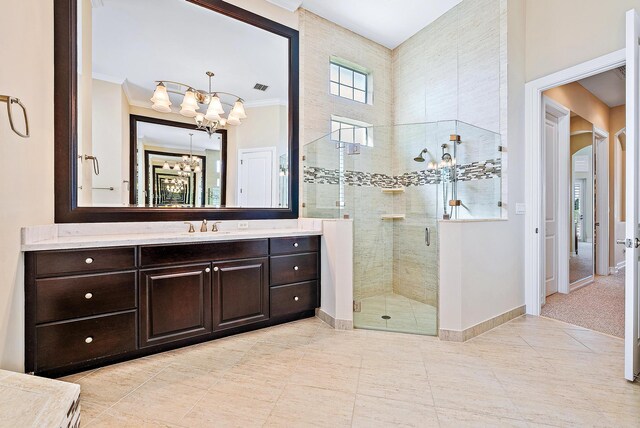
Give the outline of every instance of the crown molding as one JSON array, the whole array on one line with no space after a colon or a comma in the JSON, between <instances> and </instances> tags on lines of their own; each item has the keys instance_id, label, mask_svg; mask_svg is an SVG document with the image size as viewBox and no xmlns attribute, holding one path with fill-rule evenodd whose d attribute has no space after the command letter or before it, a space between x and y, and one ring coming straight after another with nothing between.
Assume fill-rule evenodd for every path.
<instances>
[{"instance_id":1,"label":"crown molding","mask_svg":"<svg viewBox=\"0 0 640 428\"><path fill-rule=\"evenodd\" d=\"M269 2L275 5L285 9L291 12L295 12L301 6L302 2L302 0L266 0Z\"/></svg>"}]
</instances>

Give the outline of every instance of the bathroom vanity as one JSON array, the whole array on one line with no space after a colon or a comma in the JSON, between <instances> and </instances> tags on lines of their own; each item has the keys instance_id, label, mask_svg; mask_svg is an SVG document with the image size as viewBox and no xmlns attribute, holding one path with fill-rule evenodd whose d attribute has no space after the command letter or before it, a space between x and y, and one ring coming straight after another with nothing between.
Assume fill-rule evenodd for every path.
<instances>
[{"instance_id":1,"label":"bathroom vanity","mask_svg":"<svg viewBox=\"0 0 640 428\"><path fill-rule=\"evenodd\" d=\"M315 309L320 306L320 231L281 231L273 230L236 236L207 234L193 237L202 242L161 243L143 244L154 240L142 236L132 245L118 246L118 237L94 240L93 245L106 244L110 246L85 247L92 244L86 239L75 239L44 241L31 247L55 249L25 251L26 371L47 376L56 376L268 326L315 315Z\"/></svg>"}]
</instances>

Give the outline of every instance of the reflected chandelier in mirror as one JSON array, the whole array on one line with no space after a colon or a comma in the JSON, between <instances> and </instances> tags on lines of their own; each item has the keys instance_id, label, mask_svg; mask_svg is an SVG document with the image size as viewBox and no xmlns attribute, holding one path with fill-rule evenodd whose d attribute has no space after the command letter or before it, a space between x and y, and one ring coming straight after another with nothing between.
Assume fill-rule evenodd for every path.
<instances>
[{"instance_id":1,"label":"reflected chandelier in mirror","mask_svg":"<svg viewBox=\"0 0 640 428\"><path fill-rule=\"evenodd\" d=\"M194 118L197 128L206 131L210 136L218 129L224 128L226 124L233 125L241 125L241 119L246 119L247 117L244 107L244 100L238 96L230 93L219 91L212 91L212 84L213 72L207 70L206 74L209 79L209 86L208 91L199 90L187 84L168 80L156 80L157 85L151 100L153 102L152 109L162 113L172 113L171 107L172 103L169 97L170 92L184 97L181 104L180 114L186 117ZM221 100L220 95L233 97L235 101L233 105ZM231 109L227 118L224 118L225 111L223 105L228 105ZM198 112L201 104L206 106L206 113Z\"/></svg>"}]
</instances>

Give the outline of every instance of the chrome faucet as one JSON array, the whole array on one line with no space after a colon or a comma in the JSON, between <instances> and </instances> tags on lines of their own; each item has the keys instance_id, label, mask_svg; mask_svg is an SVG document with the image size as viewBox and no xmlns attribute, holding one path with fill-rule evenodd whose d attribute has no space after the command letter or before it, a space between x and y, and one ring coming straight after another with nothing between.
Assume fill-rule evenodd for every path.
<instances>
[{"instance_id":1,"label":"chrome faucet","mask_svg":"<svg viewBox=\"0 0 640 428\"><path fill-rule=\"evenodd\" d=\"M184 222L184 224L188 224L189 226L188 234L189 233L194 233L195 231L194 225L190 222Z\"/></svg>"},{"instance_id":2,"label":"chrome faucet","mask_svg":"<svg viewBox=\"0 0 640 428\"><path fill-rule=\"evenodd\" d=\"M214 222L212 228L212 232L218 232L219 230L219 229L217 225L222 223L218 221L219 222Z\"/></svg>"},{"instance_id":3,"label":"chrome faucet","mask_svg":"<svg viewBox=\"0 0 640 428\"><path fill-rule=\"evenodd\" d=\"M205 218L202 222L200 229L200 232L207 232L207 221Z\"/></svg>"}]
</instances>

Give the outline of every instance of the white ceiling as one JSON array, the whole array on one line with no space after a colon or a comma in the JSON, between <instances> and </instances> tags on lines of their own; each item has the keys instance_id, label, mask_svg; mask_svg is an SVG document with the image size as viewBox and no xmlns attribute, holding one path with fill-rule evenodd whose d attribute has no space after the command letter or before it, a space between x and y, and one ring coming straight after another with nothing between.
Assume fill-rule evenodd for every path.
<instances>
[{"instance_id":1,"label":"white ceiling","mask_svg":"<svg viewBox=\"0 0 640 428\"><path fill-rule=\"evenodd\" d=\"M625 79L623 73L618 69L614 69L579 81L577 82L610 107L614 107L622 105L626 103L626 96Z\"/></svg>"},{"instance_id":2,"label":"white ceiling","mask_svg":"<svg viewBox=\"0 0 640 428\"><path fill-rule=\"evenodd\" d=\"M93 8L93 77L120 83L126 81L126 91L131 104L150 107L155 81L163 79L178 81L204 90L208 90L208 78L204 73L209 70L215 73L213 80L213 90L233 93L246 100L248 105L285 104L288 98L288 41L281 37L185 1L167 0L154 0L152 6L148 0L104 0ZM266 93L252 89L256 82L270 86ZM171 95L173 107L177 112L182 97ZM223 101L233 103L235 99L223 97Z\"/></svg>"},{"instance_id":3,"label":"white ceiling","mask_svg":"<svg viewBox=\"0 0 640 428\"><path fill-rule=\"evenodd\" d=\"M221 146L221 138L220 134L213 134L210 139L207 132L190 130L185 128L174 127L146 122L138 122L137 135L139 139L143 139L145 144L170 149L174 149L188 154L190 143L189 133L193 133L193 152L203 152L206 150L220 150Z\"/></svg>"},{"instance_id":4,"label":"white ceiling","mask_svg":"<svg viewBox=\"0 0 640 428\"><path fill-rule=\"evenodd\" d=\"M302 7L326 19L391 49L395 48L458 4L461 0L319 0L302 0Z\"/></svg>"}]
</instances>

